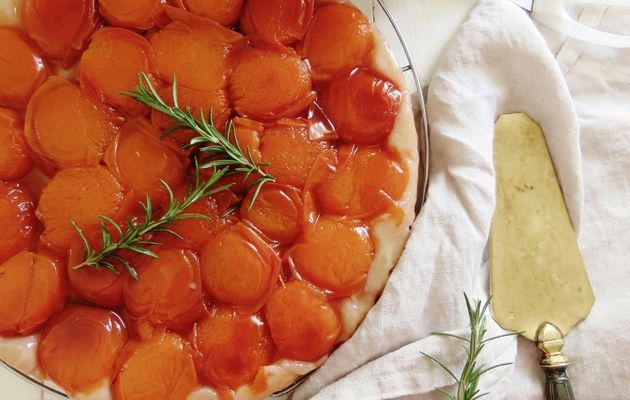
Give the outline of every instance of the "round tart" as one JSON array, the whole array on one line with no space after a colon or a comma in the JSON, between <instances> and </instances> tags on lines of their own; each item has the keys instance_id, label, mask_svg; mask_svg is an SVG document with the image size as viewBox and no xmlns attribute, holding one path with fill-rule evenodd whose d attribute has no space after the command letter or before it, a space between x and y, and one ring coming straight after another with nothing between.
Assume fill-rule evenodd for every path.
<instances>
[{"instance_id":1,"label":"round tart","mask_svg":"<svg viewBox=\"0 0 630 400\"><path fill-rule=\"evenodd\" d=\"M384 41L368 19L350 2L330 0L183 0L171 1L69 0L59 9L57 0L25 0L0 10L0 33L9 47L0 62L0 219L5 231L0 250L0 359L74 398L101 400L170 399L174 400L261 399L285 388L326 361L335 348L352 335L382 291L406 241L414 215L418 175L417 133L405 80Z\"/></svg>"}]
</instances>

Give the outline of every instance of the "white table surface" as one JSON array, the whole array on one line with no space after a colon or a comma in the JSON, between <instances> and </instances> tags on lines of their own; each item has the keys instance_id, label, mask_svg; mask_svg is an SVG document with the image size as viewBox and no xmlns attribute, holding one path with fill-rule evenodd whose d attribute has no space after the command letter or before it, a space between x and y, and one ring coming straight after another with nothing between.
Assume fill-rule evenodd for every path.
<instances>
[{"instance_id":1,"label":"white table surface","mask_svg":"<svg viewBox=\"0 0 630 400\"><path fill-rule=\"evenodd\" d=\"M383 0L392 13L405 37L421 77L423 87L428 84L442 51L470 10L478 0ZM18 378L4 368L0 367L0 400L55 400L59 398L44 393ZM396 44L398 40L387 19L375 0L353 0L357 5L369 16L380 29L390 43L397 59L402 63L405 58L401 48Z\"/></svg>"}]
</instances>

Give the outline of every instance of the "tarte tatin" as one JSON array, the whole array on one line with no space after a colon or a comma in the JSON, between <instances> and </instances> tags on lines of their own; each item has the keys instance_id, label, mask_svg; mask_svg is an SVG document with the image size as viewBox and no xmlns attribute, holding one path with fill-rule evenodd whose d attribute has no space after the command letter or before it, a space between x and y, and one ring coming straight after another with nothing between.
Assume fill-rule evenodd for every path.
<instances>
[{"instance_id":1,"label":"tarte tatin","mask_svg":"<svg viewBox=\"0 0 630 400\"><path fill-rule=\"evenodd\" d=\"M71 398L129 400L261 399L284 388L323 363L330 353L353 333L382 290L406 240L416 201L418 157L416 132L405 82L382 38L365 16L349 2L326 0L14 0L0 7L0 235L0 358L29 375L67 393ZM177 108L199 126L197 132L167 111ZM205 142L198 132L216 132L213 142ZM149 225L150 221L164 219L165 225ZM149 102L160 97L162 109Z\"/></svg>"}]
</instances>

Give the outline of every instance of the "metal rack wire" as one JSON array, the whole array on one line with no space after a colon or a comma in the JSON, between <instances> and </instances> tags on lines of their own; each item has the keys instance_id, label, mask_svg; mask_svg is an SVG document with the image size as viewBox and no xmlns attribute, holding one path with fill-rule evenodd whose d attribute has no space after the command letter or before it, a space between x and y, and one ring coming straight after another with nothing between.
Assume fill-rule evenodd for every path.
<instances>
[{"instance_id":1,"label":"metal rack wire","mask_svg":"<svg viewBox=\"0 0 630 400\"><path fill-rule=\"evenodd\" d=\"M382 0L376 0L379 6L386 16L397 36L406 58L407 64L401 67L402 73L410 73L418 96L416 126L418 137L419 151L420 157L418 191L418 199L416 205L417 214L425 202L428 188L430 151L428 123L426 110L426 106L419 73L408 46L400 29L392 14ZM18 370L1 359L0 364L20 378L39 388L48 393L63 399L68 399L68 396L62 392L53 388ZM272 395L275 398L279 398L289 395L307 379L309 375L305 375L287 388Z\"/></svg>"}]
</instances>

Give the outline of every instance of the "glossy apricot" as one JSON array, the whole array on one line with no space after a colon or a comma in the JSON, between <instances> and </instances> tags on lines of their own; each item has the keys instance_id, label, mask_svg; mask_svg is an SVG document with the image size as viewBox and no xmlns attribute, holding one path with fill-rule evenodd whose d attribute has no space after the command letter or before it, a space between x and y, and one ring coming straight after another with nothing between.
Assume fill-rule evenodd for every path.
<instances>
[{"instance_id":1,"label":"glossy apricot","mask_svg":"<svg viewBox=\"0 0 630 400\"><path fill-rule=\"evenodd\" d=\"M154 27L155 23L154 17L158 11L160 6L164 0L136 0L132 1L124 0L98 0L99 12L111 25L129 29L146 30Z\"/></svg>"},{"instance_id":2,"label":"glossy apricot","mask_svg":"<svg viewBox=\"0 0 630 400\"><path fill-rule=\"evenodd\" d=\"M344 73L364 64L368 61L373 44L371 24L361 12L350 4L332 2L317 9L304 40L302 54L307 57L313 69L313 76L315 80L327 80Z\"/></svg>"},{"instance_id":3,"label":"glossy apricot","mask_svg":"<svg viewBox=\"0 0 630 400\"><path fill-rule=\"evenodd\" d=\"M93 304L109 308L117 308L123 304L123 288L124 282L128 279L125 271L117 265L119 274L118 276L111 270L104 268L97 269L89 267L85 267L78 269L74 268L84 260L84 248L82 244L78 244L70 250L67 263L67 274L69 283L73 293L81 299L89 302Z\"/></svg>"},{"instance_id":4,"label":"glossy apricot","mask_svg":"<svg viewBox=\"0 0 630 400\"><path fill-rule=\"evenodd\" d=\"M171 329L182 330L196 320L202 317L205 311L202 296L202 288L199 267L199 259L192 251L165 246L153 249L160 258L147 258L136 267L138 274L138 281L126 280L124 287L124 300L126 307L133 316L140 317L145 317L155 326L164 325Z\"/></svg>"},{"instance_id":5,"label":"glossy apricot","mask_svg":"<svg viewBox=\"0 0 630 400\"><path fill-rule=\"evenodd\" d=\"M255 162L262 162L262 156L260 152L260 148L261 136L264 131L264 124L245 118L237 117L233 119L235 129L234 133L236 137L231 140L232 144L237 142L245 154L250 153Z\"/></svg>"},{"instance_id":6,"label":"glossy apricot","mask_svg":"<svg viewBox=\"0 0 630 400\"><path fill-rule=\"evenodd\" d=\"M302 39L305 34L313 16L314 0L248 0L241 16L240 29L247 34L255 34L266 39L274 41L286 45L290 44Z\"/></svg>"},{"instance_id":7,"label":"glossy apricot","mask_svg":"<svg viewBox=\"0 0 630 400\"><path fill-rule=\"evenodd\" d=\"M233 218L221 216L228 208L239 200L231 191L225 191L203 199L186 208L184 212L200 214L205 216L205 218L194 218L182 220L169 228L183 237L183 240L169 233L165 233L159 234L156 238L157 241L174 246L197 251L201 250L209 240L223 230L228 228L233 222ZM178 189L176 194L177 198L182 199L188 192L188 186L185 185Z\"/></svg>"},{"instance_id":8,"label":"glossy apricot","mask_svg":"<svg viewBox=\"0 0 630 400\"><path fill-rule=\"evenodd\" d=\"M211 2L204 0L178 0L178 5L194 14L202 16L213 20L224 26L228 27L233 25L237 22L243 8L244 0L215 0Z\"/></svg>"},{"instance_id":9,"label":"glossy apricot","mask_svg":"<svg viewBox=\"0 0 630 400\"><path fill-rule=\"evenodd\" d=\"M58 168L95 165L99 164L107 146L113 138L116 132L116 127L111 123L107 114L92 104L82 93L77 85L71 83L60 77L52 77L37 90L29 103L26 114L25 131L26 140L32 150L46 160L52 163Z\"/></svg>"},{"instance_id":10,"label":"glossy apricot","mask_svg":"<svg viewBox=\"0 0 630 400\"><path fill-rule=\"evenodd\" d=\"M229 80L229 95L239 116L265 121L271 121L286 117L293 117L297 116L307 109L314 100L316 95L312 88L310 72L308 67L293 49L277 45L269 45L262 43L258 47L252 46L240 52L236 57L234 69Z\"/></svg>"},{"instance_id":11,"label":"glossy apricot","mask_svg":"<svg viewBox=\"0 0 630 400\"><path fill-rule=\"evenodd\" d=\"M261 368L271 362L273 353L273 348L266 323L257 315L240 314L231 309L216 307L202 320L197 323L193 341L194 347L201 353L202 357L199 367L201 377L208 384L218 388L235 388L252 382Z\"/></svg>"},{"instance_id":12,"label":"glossy apricot","mask_svg":"<svg viewBox=\"0 0 630 400\"><path fill-rule=\"evenodd\" d=\"M24 132L22 119L19 114L12 110L4 108L0 108L0 181L16 180L22 178L31 171L33 164L28 147L24 138Z\"/></svg>"},{"instance_id":13,"label":"glossy apricot","mask_svg":"<svg viewBox=\"0 0 630 400\"><path fill-rule=\"evenodd\" d=\"M19 335L28 335L38 330L57 312L63 307L66 295L62 269L57 261L45 255L26 251L21 251L0 265L0 335L14 336Z\"/></svg>"},{"instance_id":14,"label":"glossy apricot","mask_svg":"<svg viewBox=\"0 0 630 400\"><path fill-rule=\"evenodd\" d=\"M184 180L184 172L187 162L176 150L159 140L159 133L153 125L143 118L135 118L128 121L126 125L122 127L117 138L110 144L105 155L105 162L122 183L134 191L135 197L138 201L145 200L147 194L151 196L153 203L157 205L166 198L165 189L159 180L163 180L172 188L177 187Z\"/></svg>"},{"instance_id":15,"label":"glossy apricot","mask_svg":"<svg viewBox=\"0 0 630 400\"><path fill-rule=\"evenodd\" d=\"M212 22L205 24L193 21L173 21L151 36L150 41L155 53L160 76L164 80L170 84L174 83L172 78L176 75L178 84L188 88L206 91L223 89L226 85L228 70L226 61L229 53L235 42L241 39L241 35Z\"/></svg>"},{"instance_id":16,"label":"glossy apricot","mask_svg":"<svg viewBox=\"0 0 630 400\"><path fill-rule=\"evenodd\" d=\"M3 56L0 60L0 106L18 109L24 109L33 93L46 79L50 73L46 62L41 55L40 50L35 47L19 29L0 25L0 43L2 43L2 52Z\"/></svg>"},{"instance_id":17,"label":"glossy apricot","mask_svg":"<svg viewBox=\"0 0 630 400\"><path fill-rule=\"evenodd\" d=\"M130 342L123 351L119 362L120 370L112 386L112 392L114 400L185 400L199 385L194 364L191 346L178 335L171 333L156 333L147 339L139 342Z\"/></svg>"},{"instance_id":18,"label":"glossy apricot","mask_svg":"<svg viewBox=\"0 0 630 400\"><path fill-rule=\"evenodd\" d=\"M3 227L0 231L0 262L4 261L13 255L29 247L33 240L37 223L34 212L34 202L32 196L26 191L24 187L18 184L7 184L0 182L0 221L3 221Z\"/></svg>"},{"instance_id":19,"label":"glossy apricot","mask_svg":"<svg viewBox=\"0 0 630 400\"><path fill-rule=\"evenodd\" d=\"M100 229L100 215L115 218L123 202L124 194L122 186L113 174L101 166L64 169L58 172L43 190L36 212L37 216L44 225L44 230L40 239L46 244L58 250L68 251L74 243L78 242L79 238L77 233L69 221L73 221L87 233L93 232Z\"/></svg>"},{"instance_id":20,"label":"glossy apricot","mask_svg":"<svg viewBox=\"0 0 630 400\"><path fill-rule=\"evenodd\" d=\"M301 191L291 186L275 184L265 184L258 195L254 204L250 207L251 201L256 189L255 187L250 189L248 194L245 198L241 205L240 212L240 216L251 225L262 232L266 237L284 244L290 244L298 237L301 232L301 220L303 213L303 208L302 195Z\"/></svg>"},{"instance_id":21,"label":"glossy apricot","mask_svg":"<svg viewBox=\"0 0 630 400\"><path fill-rule=\"evenodd\" d=\"M61 61L64 68L68 68L72 66L85 46L88 38L95 29L99 21L97 13L95 0L66 0L61 2L57 0L24 0L21 17L25 31L50 59Z\"/></svg>"},{"instance_id":22,"label":"glossy apricot","mask_svg":"<svg viewBox=\"0 0 630 400\"><path fill-rule=\"evenodd\" d=\"M265 314L273 340L281 356L291 359L306 361L316 361L331 352L341 328L340 318L327 300L325 295L302 282L292 281L280 287L273 293L265 308Z\"/></svg>"},{"instance_id":23,"label":"glossy apricot","mask_svg":"<svg viewBox=\"0 0 630 400\"><path fill-rule=\"evenodd\" d=\"M366 227L354 221L321 216L311 229L306 231L303 239L288 251L289 261L302 278L329 292L336 297L348 296L360 290L366 282L367 275L374 258L374 245Z\"/></svg>"},{"instance_id":24,"label":"glossy apricot","mask_svg":"<svg viewBox=\"0 0 630 400\"><path fill-rule=\"evenodd\" d=\"M334 169L317 189L317 196L322 210L326 213L363 218L383 213L403 195L408 183L408 175L406 170L385 151L379 148L356 148L352 146L343 146L339 151L339 162Z\"/></svg>"},{"instance_id":25,"label":"glossy apricot","mask_svg":"<svg viewBox=\"0 0 630 400\"><path fill-rule=\"evenodd\" d=\"M59 385L72 394L79 392L87 393L104 383L108 383L114 371L115 362L119 352L126 342L127 338L127 330L122 320L115 312L95 307L75 304L71 304L51 321L44 331L38 347L38 356L40 365L48 377L52 378Z\"/></svg>"},{"instance_id":26,"label":"glossy apricot","mask_svg":"<svg viewBox=\"0 0 630 400\"><path fill-rule=\"evenodd\" d=\"M201 119L201 112L203 109L204 117L209 121L211 112L213 125L220 131L222 131L230 116L231 111L226 91L222 90L215 90L207 91L191 89L179 85L177 92L178 96L178 102L180 109L185 110L189 107L197 119ZM189 130L176 130L163 139L173 143L178 149L190 143L190 139L198 135L194 132ZM157 127L161 134L175 124L174 120L168 116L156 110L152 110L151 117L152 123ZM161 89L158 93L163 100L168 104L173 105L172 85Z\"/></svg>"},{"instance_id":27,"label":"glossy apricot","mask_svg":"<svg viewBox=\"0 0 630 400\"><path fill-rule=\"evenodd\" d=\"M351 74L333 81L321 94L321 103L326 114L334 125L341 140L347 143L366 144L373 144L385 141L388 137L392 130L401 104L401 94L391 81L377 76L368 70L357 70Z\"/></svg>"},{"instance_id":28,"label":"glossy apricot","mask_svg":"<svg viewBox=\"0 0 630 400\"><path fill-rule=\"evenodd\" d=\"M103 104L125 114L136 116L146 113L146 107L132 98L121 95L121 93L131 91L138 83L138 73L143 72L148 74L152 77L156 77L157 73L154 54L150 44L146 39L138 34L126 29L111 27L107 27L99 30L93 35L88 49L84 52L79 63L78 78L82 89L88 97L98 104ZM111 62L104 62L104 60L116 60Z\"/></svg>"},{"instance_id":29,"label":"glossy apricot","mask_svg":"<svg viewBox=\"0 0 630 400\"><path fill-rule=\"evenodd\" d=\"M331 148L330 143L319 140L309 140L308 124L300 120L283 120L274 126L267 128L262 138L260 148L263 161L270 163L266 168L267 172L275 177L277 182L299 188L303 187L314 162L323 152Z\"/></svg>"},{"instance_id":30,"label":"glossy apricot","mask_svg":"<svg viewBox=\"0 0 630 400\"><path fill-rule=\"evenodd\" d=\"M210 296L221 303L232 305L241 306L252 311L258 310L273 288L278 278L280 261L275 252L250 229L240 223L214 237L203 249L201 255L201 271L204 287Z\"/></svg>"}]
</instances>

